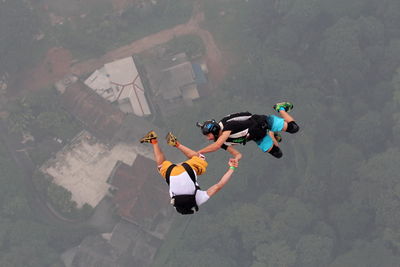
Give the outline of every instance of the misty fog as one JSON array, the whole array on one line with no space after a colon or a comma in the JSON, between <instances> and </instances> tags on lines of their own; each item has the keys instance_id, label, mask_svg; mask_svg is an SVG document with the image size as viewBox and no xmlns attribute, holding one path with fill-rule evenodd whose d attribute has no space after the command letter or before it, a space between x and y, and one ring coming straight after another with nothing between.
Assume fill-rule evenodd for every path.
<instances>
[{"instance_id":1,"label":"misty fog","mask_svg":"<svg viewBox=\"0 0 400 267\"><path fill-rule=\"evenodd\" d=\"M1 0L0 8L0 267L128 267L132 266L293 267L396 267L400 263L400 0L60 0ZM248 111L254 114L279 115L272 107L281 101L290 101L295 106L290 113L301 128L297 134L282 133L281 149L284 157L278 159L261 151L254 142L236 146L243 156L231 179L218 194L205 203L195 215L182 216L169 203L168 187L158 172L150 145L138 142L149 130L159 133L159 143L168 160L179 164L185 157L165 143L164 136L171 130L182 143L196 151L210 144L195 123L212 119L219 120L229 113ZM207 155L208 171L197 180L203 190L215 184L226 171L230 154L221 149Z\"/></svg>"}]
</instances>

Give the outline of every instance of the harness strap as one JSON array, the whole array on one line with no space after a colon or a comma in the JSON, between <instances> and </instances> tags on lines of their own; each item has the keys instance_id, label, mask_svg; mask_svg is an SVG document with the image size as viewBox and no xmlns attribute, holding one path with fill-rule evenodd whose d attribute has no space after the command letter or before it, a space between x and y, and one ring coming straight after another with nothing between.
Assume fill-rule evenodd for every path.
<instances>
[{"instance_id":1,"label":"harness strap","mask_svg":"<svg viewBox=\"0 0 400 267\"><path fill-rule=\"evenodd\" d=\"M199 191L200 187L197 185L196 180L196 176L193 170L190 166L190 165L184 162L181 164L185 169L186 171L189 175L195 186L194 198L196 195L198 189ZM195 205L194 207L196 211L196 213L199 209L198 205L197 204L195 200Z\"/></svg>"},{"instance_id":2,"label":"harness strap","mask_svg":"<svg viewBox=\"0 0 400 267\"><path fill-rule=\"evenodd\" d=\"M166 177L166 182L169 186L170 182L170 176L172 169L177 165L174 164L170 165L167 169L165 179Z\"/></svg>"},{"instance_id":3,"label":"harness strap","mask_svg":"<svg viewBox=\"0 0 400 267\"><path fill-rule=\"evenodd\" d=\"M196 180L196 176L193 170L190 166L190 165L184 162L184 163L181 164L185 169L187 173L188 173L196 188L196 191L201 188L197 185Z\"/></svg>"}]
</instances>

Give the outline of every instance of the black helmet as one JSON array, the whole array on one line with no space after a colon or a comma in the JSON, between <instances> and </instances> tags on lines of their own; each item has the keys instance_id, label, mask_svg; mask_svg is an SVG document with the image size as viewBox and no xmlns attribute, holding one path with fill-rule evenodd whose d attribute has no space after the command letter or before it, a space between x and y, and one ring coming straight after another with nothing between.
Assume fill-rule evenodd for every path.
<instances>
[{"instance_id":1,"label":"black helmet","mask_svg":"<svg viewBox=\"0 0 400 267\"><path fill-rule=\"evenodd\" d=\"M208 135L206 134L212 133L217 140L219 133L219 132L221 128L217 122L213 119L211 120L209 120L202 123L197 122L196 125L197 126L201 128L203 135Z\"/></svg>"}]
</instances>

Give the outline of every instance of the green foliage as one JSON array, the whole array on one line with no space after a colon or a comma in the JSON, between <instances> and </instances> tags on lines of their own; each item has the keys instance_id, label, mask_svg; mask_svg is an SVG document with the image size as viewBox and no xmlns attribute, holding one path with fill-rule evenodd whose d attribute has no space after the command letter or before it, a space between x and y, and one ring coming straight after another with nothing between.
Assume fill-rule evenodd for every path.
<instances>
[{"instance_id":1,"label":"green foliage","mask_svg":"<svg viewBox=\"0 0 400 267\"><path fill-rule=\"evenodd\" d=\"M264 242L271 237L267 231L268 227L269 217L267 213L260 207L252 204L243 204L239 206L238 205L237 209L233 210L231 216L228 217L226 221L226 225L235 229L240 235L243 248L250 251L261 242Z\"/></svg>"},{"instance_id":2,"label":"green foliage","mask_svg":"<svg viewBox=\"0 0 400 267\"><path fill-rule=\"evenodd\" d=\"M25 65L31 63L33 57L30 48L36 41L33 36L38 33L40 27L39 20L36 16L34 9L32 9L29 2L20 0L5 0L0 2L0 59L1 57L0 66L0 78L5 72L14 73L20 69Z\"/></svg>"},{"instance_id":3,"label":"green foliage","mask_svg":"<svg viewBox=\"0 0 400 267\"><path fill-rule=\"evenodd\" d=\"M82 129L80 122L75 119L64 110L61 107L58 96L54 89L44 89L39 92L31 93L8 104L10 115L7 120L7 124L10 132L19 135L27 133L31 134L34 138L33 147L28 151L31 158L36 165L40 165L48 159L54 150L53 146L49 146L48 142L54 142L56 146L61 146L56 140L63 142L70 140ZM40 142L45 142L44 145Z\"/></svg>"},{"instance_id":4,"label":"green foliage","mask_svg":"<svg viewBox=\"0 0 400 267\"><path fill-rule=\"evenodd\" d=\"M301 68L297 63L274 56L268 56L264 58L263 68L262 72L266 83L272 88L280 89L281 87L293 85L299 81L303 74Z\"/></svg>"},{"instance_id":5,"label":"green foliage","mask_svg":"<svg viewBox=\"0 0 400 267\"><path fill-rule=\"evenodd\" d=\"M8 121L10 130L15 133L31 132L37 141L49 136L56 137L62 139L71 139L80 129L79 123L63 110L61 108L57 94L54 89L45 89L41 91L31 94L26 97L19 99L15 102L9 104L10 114Z\"/></svg>"},{"instance_id":6,"label":"green foliage","mask_svg":"<svg viewBox=\"0 0 400 267\"><path fill-rule=\"evenodd\" d=\"M398 68L394 76L393 75L392 83L395 90L394 89L393 95L394 101L398 107L399 105L400 107L400 68Z\"/></svg>"},{"instance_id":7,"label":"green foliage","mask_svg":"<svg viewBox=\"0 0 400 267\"><path fill-rule=\"evenodd\" d=\"M330 263L331 259L331 255L333 254L333 243L331 238L314 235L303 235L300 239L296 246L296 251L298 256L297 261L298 266L326 266Z\"/></svg>"},{"instance_id":8,"label":"green foliage","mask_svg":"<svg viewBox=\"0 0 400 267\"><path fill-rule=\"evenodd\" d=\"M396 38L397 39L391 39L387 45L386 46L383 57L384 61L379 67L380 67L380 71L385 78L392 78L394 73L399 66L398 62L400 61L400 39Z\"/></svg>"},{"instance_id":9,"label":"green foliage","mask_svg":"<svg viewBox=\"0 0 400 267\"><path fill-rule=\"evenodd\" d=\"M28 202L28 201L25 197L21 196L15 196L7 201L3 206L2 208L2 212L0 212L6 216L6 217L11 218L19 217L19 216L23 215L27 216L27 217L32 215L31 212Z\"/></svg>"},{"instance_id":10,"label":"green foliage","mask_svg":"<svg viewBox=\"0 0 400 267\"><path fill-rule=\"evenodd\" d=\"M202 24L212 32L225 56L233 56L226 61L233 62L223 84L216 87L212 98L199 99L192 107L179 109L179 116L168 118L168 129L176 131L182 142L194 148L204 146L205 141L193 123L210 118L220 118L228 113L246 110L262 114L272 113L270 106L278 101L289 100L295 103L293 115L302 129L295 135L283 134L284 158L278 161L260 152L252 143L240 148L244 157L234 178L222 192L208 202L183 230L166 261L166 266L185 266L189 262L199 266L397 266L399 261L400 186L398 180L400 153L397 146L400 140L400 77L398 71L400 59L400 33L399 29L400 5L398 0L336 0L250 0L207 0L202 2L207 20ZM38 224L33 193L25 184L24 178L2 142L0 151L0 266L59 266L59 253L73 244L77 244L84 235L94 231L85 227L66 227L60 232L54 226ZM147 5L143 8L132 7L120 15L110 14L108 5L82 3L82 9L88 15L54 27L49 35L59 44L72 50L77 56L88 57L100 55L110 49L187 21L191 13L193 1L181 0L167 0ZM67 141L82 127L61 109L52 90L33 94L10 104L9 128L15 133L30 132L37 142L56 137ZM41 27L27 1L7 1L0 2L0 57L0 73L15 70L31 61L38 42L33 38ZM84 218L93 211L88 205L78 211L69 193L38 174L33 177L37 191L44 196L61 212L75 218ZM185 51L192 57L204 52L203 43L195 36L185 36L172 39L170 52ZM209 156L209 179L203 183L212 185L230 155L220 152ZM31 155L39 163L47 158L49 151L36 149Z\"/></svg>"},{"instance_id":11,"label":"green foliage","mask_svg":"<svg viewBox=\"0 0 400 267\"><path fill-rule=\"evenodd\" d=\"M253 253L256 260L250 267L262 267L260 266L267 267L286 267L295 266L296 258L296 254L283 240L278 242L271 243L269 244L265 243L261 244L257 247Z\"/></svg>"},{"instance_id":12,"label":"green foliage","mask_svg":"<svg viewBox=\"0 0 400 267\"><path fill-rule=\"evenodd\" d=\"M82 58L88 58L102 55L108 50L139 39L149 35L185 22L190 18L193 0L169 0L167 1L158 1L153 3L147 2L144 8L139 8L137 4L126 10L120 15L111 13L112 8L102 8L99 10L89 10L88 16L81 18L77 18L73 21L64 23L55 27L54 34L59 41L67 48L71 50L77 55Z\"/></svg>"},{"instance_id":13,"label":"green foliage","mask_svg":"<svg viewBox=\"0 0 400 267\"><path fill-rule=\"evenodd\" d=\"M52 204L55 205L56 209L62 211L60 212L65 213L67 214L71 212L75 207L76 209L76 202L73 202L71 198L72 196L71 192L65 189L64 187L51 183L49 186L47 191L47 195Z\"/></svg>"},{"instance_id":14,"label":"green foliage","mask_svg":"<svg viewBox=\"0 0 400 267\"><path fill-rule=\"evenodd\" d=\"M183 123L171 121L172 129L182 129L182 138L196 139L193 144L203 145L197 129L188 126L196 120L219 118L228 113L246 110L260 114L272 114L270 107L276 102L286 100L294 102L295 108L291 113L300 126L300 132L294 135L284 134L281 146L285 156L279 160L274 160L251 144L237 148L244 154L236 182L235 176L225 189L202 208L208 215L200 215L193 219L177 249L190 253L206 246L242 266L398 266L398 257L400 212L398 173L400 123L400 81L398 70L400 60L398 19L399 0L355 0L348 1L314 0L280 0L276 1L206 0L204 4L206 21L204 25L212 32L220 47L230 56L229 61L233 62L225 79L211 98L200 99L187 115L188 110L179 113ZM210 172L217 173L222 161L221 153L209 156Z\"/></svg>"},{"instance_id":15,"label":"green foliage","mask_svg":"<svg viewBox=\"0 0 400 267\"><path fill-rule=\"evenodd\" d=\"M387 228L383 231L382 235L382 239L386 242L387 242L392 246L397 249L399 249L400 247L400 234L398 229Z\"/></svg>"},{"instance_id":16,"label":"green foliage","mask_svg":"<svg viewBox=\"0 0 400 267\"><path fill-rule=\"evenodd\" d=\"M400 211L398 208L400 204L398 199L400 187L397 178L399 170L399 166L396 162L396 158L400 156L400 152L396 149L389 149L389 150L371 157L368 162L358 169L359 181L353 183L352 190L352 200L357 206L372 209L376 214L377 223L385 225L388 227L397 227L400 221Z\"/></svg>"},{"instance_id":17,"label":"green foliage","mask_svg":"<svg viewBox=\"0 0 400 267\"><path fill-rule=\"evenodd\" d=\"M368 1L360 0L354 0L350 1L342 0L333 1L329 0L324 0L320 1L323 6L323 10L328 14L334 18L335 20L341 17L357 17L361 15Z\"/></svg>"},{"instance_id":18,"label":"green foliage","mask_svg":"<svg viewBox=\"0 0 400 267\"><path fill-rule=\"evenodd\" d=\"M207 0L205 3L205 8L206 26L214 35L214 37L224 43L224 46L239 49L243 52L248 51L249 44L255 45L260 42L260 35L265 36L265 25L269 24L275 15L274 5L274 1L270 0L257 0L249 2L237 0L229 1L221 1ZM246 40L239 42L237 40ZM240 53L236 55L240 56Z\"/></svg>"},{"instance_id":19,"label":"green foliage","mask_svg":"<svg viewBox=\"0 0 400 267\"><path fill-rule=\"evenodd\" d=\"M172 55L183 52L187 54L189 58L194 58L205 54L205 48L202 39L197 35L184 35L182 36L174 37L172 40L165 44L168 48L167 47L167 52Z\"/></svg>"},{"instance_id":20,"label":"green foliage","mask_svg":"<svg viewBox=\"0 0 400 267\"><path fill-rule=\"evenodd\" d=\"M271 223L271 233L275 240L283 239L292 242L298 238L303 230L307 228L311 224L313 215L302 202L295 198L291 198L287 201L285 209L277 214L273 219Z\"/></svg>"},{"instance_id":21,"label":"green foliage","mask_svg":"<svg viewBox=\"0 0 400 267\"><path fill-rule=\"evenodd\" d=\"M197 267L210 266L233 267L238 266L231 258L223 257L211 249L206 247L198 251L186 253L177 253L174 258L174 261L165 266L189 266Z\"/></svg>"},{"instance_id":22,"label":"green foliage","mask_svg":"<svg viewBox=\"0 0 400 267\"><path fill-rule=\"evenodd\" d=\"M380 113L370 111L354 121L353 128L350 133L350 141L359 146L357 147L363 148L366 153L375 152L379 151L381 145L385 140L386 137L382 134L381 130L383 127L382 122L382 118L380 117Z\"/></svg>"},{"instance_id":23,"label":"green foliage","mask_svg":"<svg viewBox=\"0 0 400 267\"><path fill-rule=\"evenodd\" d=\"M394 255L390 249L386 248L384 244L377 240L372 242L358 243L353 249L346 253L338 257L329 267L337 267L350 266L355 267L376 266L389 267L397 265L400 259L398 256Z\"/></svg>"},{"instance_id":24,"label":"green foliage","mask_svg":"<svg viewBox=\"0 0 400 267\"><path fill-rule=\"evenodd\" d=\"M387 28L387 30L390 34L395 35L398 37L400 36L399 33L398 26L400 22L400 4L398 1L394 0L386 0L382 2L380 1L376 1L378 2L377 7L377 12L382 19L382 20Z\"/></svg>"},{"instance_id":25,"label":"green foliage","mask_svg":"<svg viewBox=\"0 0 400 267\"><path fill-rule=\"evenodd\" d=\"M0 242L0 266L35 266L39 267L48 266L63 266L60 260L59 256L66 248L70 247L82 238L89 230L78 227L72 230L64 226L60 232L60 227L54 227L47 222L43 223L44 218L40 213L36 213L38 204L37 200L33 201L32 196L36 193L33 188L26 187L22 172L16 166L2 142L0 144ZM79 236L74 235L79 232Z\"/></svg>"},{"instance_id":26,"label":"green foliage","mask_svg":"<svg viewBox=\"0 0 400 267\"><path fill-rule=\"evenodd\" d=\"M338 237L343 241L352 240L364 234L365 234L372 222L372 215L366 210L352 206L347 203L340 204L342 205L333 206L330 210L329 217L333 227L338 230Z\"/></svg>"},{"instance_id":27,"label":"green foliage","mask_svg":"<svg viewBox=\"0 0 400 267\"><path fill-rule=\"evenodd\" d=\"M325 31L325 38L321 43L321 48L323 61L327 68L331 73L332 77L338 80L339 84L347 89L359 85L363 79L365 74L369 67L369 63L363 55L363 52L358 39L359 27L357 21L345 18L341 18L337 23Z\"/></svg>"},{"instance_id":28,"label":"green foliage","mask_svg":"<svg viewBox=\"0 0 400 267\"><path fill-rule=\"evenodd\" d=\"M76 202L72 200L72 193L63 187L56 184L52 182L50 178L37 170L32 178L36 189L52 207L55 211L60 213L61 215L73 220L80 219L84 219L89 217L93 211L93 207L86 203L81 207L79 209Z\"/></svg>"},{"instance_id":29,"label":"green foliage","mask_svg":"<svg viewBox=\"0 0 400 267\"><path fill-rule=\"evenodd\" d=\"M292 29L295 29L302 32L308 27L314 25L311 25L312 22L316 22L316 18L320 15L321 9L321 0L301 0L299 1L294 1L288 13L284 16L283 20L290 25Z\"/></svg>"}]
</instances>

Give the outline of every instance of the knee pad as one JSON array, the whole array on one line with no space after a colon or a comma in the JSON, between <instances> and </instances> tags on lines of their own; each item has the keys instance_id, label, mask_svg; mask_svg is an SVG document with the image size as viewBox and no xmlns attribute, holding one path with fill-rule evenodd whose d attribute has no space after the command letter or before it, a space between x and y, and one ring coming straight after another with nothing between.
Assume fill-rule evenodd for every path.
<instances>
[{"instance_id":1,"label":"knee pad","mask_svg":"<svg viewBox=\"0 0 400 267\"><path fill-rule=\"evenodd\" d=\"M292 122L289 122L287 127L286 132L291 133L291 134L295 133L299 131L299 127L296 123L295 121L290 121Z\"/></svg>"},{"instance_id":2,"label":"knee pad","mask_svg":"<svg viewBox=\"0 0 400 267\"><path fill-rule=\"evenodd\" d=\"M272 149L267 153L269 153L275 157L278 158L280 158L284 155L283 154L280 148L274 145L273 145Z\"/></svg>"}]
</instances>

